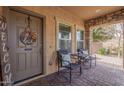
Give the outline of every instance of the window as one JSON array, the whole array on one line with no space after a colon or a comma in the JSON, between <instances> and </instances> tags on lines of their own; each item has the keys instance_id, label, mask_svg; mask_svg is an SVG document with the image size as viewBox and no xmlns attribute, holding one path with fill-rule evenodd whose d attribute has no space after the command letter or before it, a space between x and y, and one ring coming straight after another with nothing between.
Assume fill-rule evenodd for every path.
<instances>
[{"instance_id":1,"label":"window","mask_svg":"<svg viewBox=\"0 0 124 93\"><path fill-rule=\"evenodd\" d=\"M59 49L66 49L70 51L71 53L71 27L63 24L59 24Z\"/></svg>"},{"instance_id":2,"label":"window","mask_svg":"<svg viewBox=\"0 0 124 93\"><path fill-rule=\"evenodd\" d=\"M77 38L77 49L84 48L83 45L84 47L84 31L79 30L76 32Z\"/></svg>"}]
</instances>

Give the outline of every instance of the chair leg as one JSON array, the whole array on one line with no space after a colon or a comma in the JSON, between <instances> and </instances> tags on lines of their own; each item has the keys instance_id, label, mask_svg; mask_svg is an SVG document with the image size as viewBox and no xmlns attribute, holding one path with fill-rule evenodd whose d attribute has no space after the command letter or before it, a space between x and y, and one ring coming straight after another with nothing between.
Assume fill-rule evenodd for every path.
<instances>
[{"instance_id":1,"label":"chair leg","mask_svg":"<svg viewBox=\"0 0 124 93\"><path fill-rule=\"evenodd\" d=\"M70 85L71 83L72 77L71 68L70 71Z\"/></svg>"},{"instance_id":2,"label":"chair leg","mask_svg":"<svg viewBox=\"0 0 124 93\"><path fill-rule=\"evenodd\" d=\"M82 64L83 62L83 67L85 65L84 62L86 61L83 60Z\"/></svg>"},{"instance_id":3,"label":"chair leg","mask_svg":"<svg viewBox=\"0 0 124 93\"><path fill-rule=\"evenodd\" d=\"M91 58L90 61L90 67L91 69L92 62Z\"/></svg>"},{"instance_id":4,"label":"chair leg","mask_svg":"<svg viewBox=\"0 0 124 93\"><path fill-rule=\"evenodd\" d=\"M80 61L80 77L82 73L82 65Z\"/></svg>"},{"instance_id":5,"label":"chair leg","mask_svg":"<svg viewBox=\"0 0 124 93\"><path fill-rule=\"evenodd\" d=\"M80 76L82 73L82 67L80 63Z\"/></svg>"},{"instance_id":6,"label":"chair leg","mask_svg":"<svg viewBox=\"0 0 124 93\"><path fill-rule=\"evenodd\" d=\"M72 78L72 74L71 67L71 63L70 66L70 83L71 85Z\"/></svg>"},{"instance_id":7,"label":"chair leg","mask_svg":"<svg viewBox=\"0 0 124 93\"><path fill-rule=\"evenodd\" d=\"M58 76L60 74L59 67L58 65Z\"/></svg>"},{"instance_id":8,"label":"chair leg","mask_svg":"<svg viewBox=\"0 0 124 93\"><path fill-rule=\"evenodd\" d=\"M96 65L96 54L95 56L95 67Z\"/></svg>"}]
</instances>

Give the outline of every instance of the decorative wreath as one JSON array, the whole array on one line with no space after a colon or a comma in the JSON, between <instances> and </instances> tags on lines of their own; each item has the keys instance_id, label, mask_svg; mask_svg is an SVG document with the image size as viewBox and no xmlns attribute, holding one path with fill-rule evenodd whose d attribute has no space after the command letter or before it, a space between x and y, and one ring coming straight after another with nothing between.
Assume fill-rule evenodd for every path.
<instances>
[{"instance_id":1,"label":"decorative wreath","mask_svg":"<svg viewBox=\"0 0 124 93\"><path fill-rule=\"evenodd\" d=\"M32 45L34 41L35 43L36 41L37 36L36 32L32 32L30 26L30 17L28 17L28 25L25 29L25 31L23 31L20 35L20 41L25 45Z\"/></svg>"},{"instance_id":2,"label":"decorative wreath","mask_svg":"<svg viewBox=\"0 0 124 93\"><path fill-rule=\"evenodd\" d=\"M25 31L23 31L20 35L20 41L25 45L31 45L32 43L32 39L31 32L28 27L27 29L26 27Z\"/></svg>"}]
</instances>

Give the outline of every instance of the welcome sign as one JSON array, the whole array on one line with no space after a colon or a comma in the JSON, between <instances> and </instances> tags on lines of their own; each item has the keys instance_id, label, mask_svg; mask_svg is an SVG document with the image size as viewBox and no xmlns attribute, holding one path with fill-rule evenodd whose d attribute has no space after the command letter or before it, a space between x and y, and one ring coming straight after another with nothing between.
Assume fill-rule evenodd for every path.
<instances>
[{"instance_id":1,"label":"welcome sign","mask_svg":"<svg viewBox=\"0 0 124 93\"><path fill-rule=\"evenodd\" d=\"M2 16L0 16L0 67L1 65L0 69L1 68L0 72L1 70L0 74L1 72L1 77L2 81L0 81L0 85L12 85L12 78L11 67L9 61L9 56L7 44L7 27L6 18Z\"/></svg>"}]
</instances>

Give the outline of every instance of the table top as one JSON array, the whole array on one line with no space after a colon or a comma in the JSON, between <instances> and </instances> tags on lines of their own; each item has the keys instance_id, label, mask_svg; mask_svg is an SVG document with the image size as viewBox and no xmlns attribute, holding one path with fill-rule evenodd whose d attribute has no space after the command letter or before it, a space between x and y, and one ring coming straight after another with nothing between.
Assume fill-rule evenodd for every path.
<instances>
[{"instance_id":1,"label":"table top","mask_svg":"<svg viewBox=\"0 0 124 93\"><path fill-rule=\"evenodd\" d=\"M78 53L69 53L72 55L78 55Z\"/></svg>"}]
</instances>

